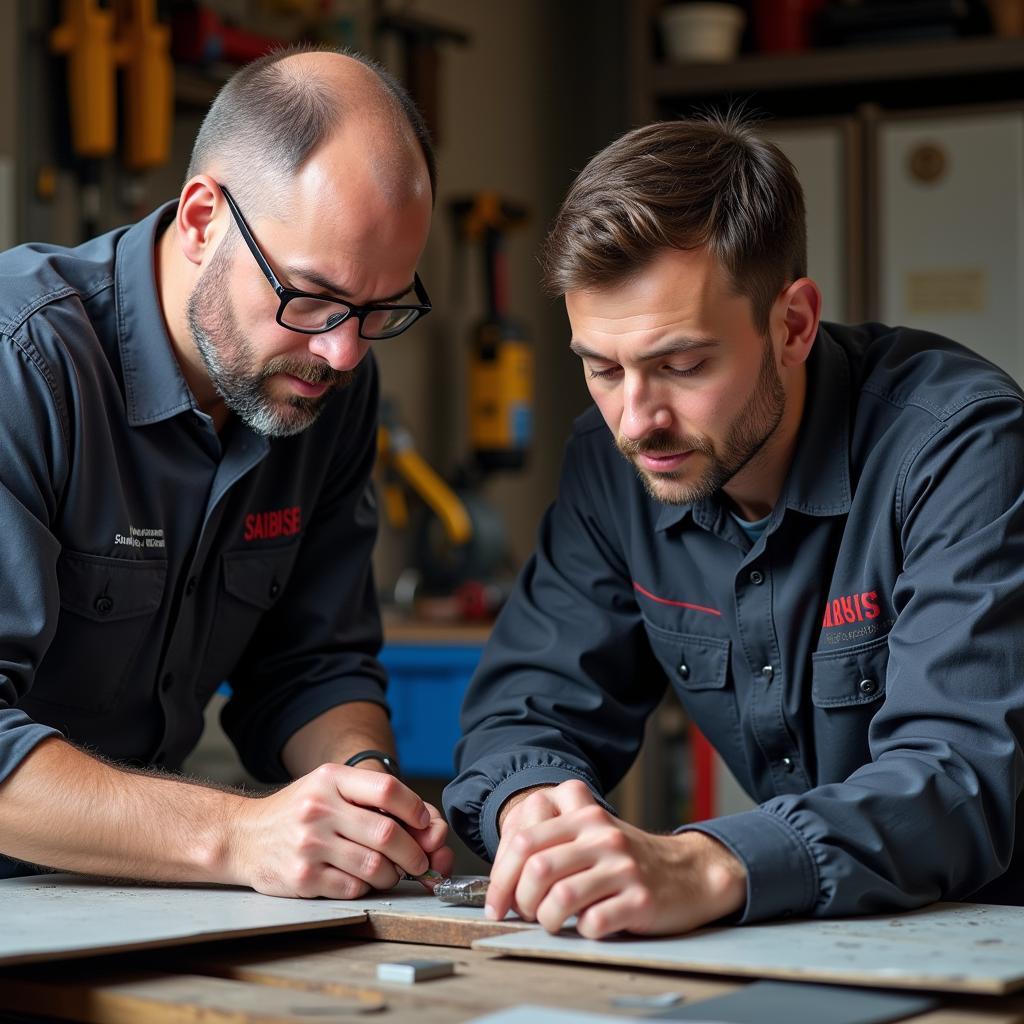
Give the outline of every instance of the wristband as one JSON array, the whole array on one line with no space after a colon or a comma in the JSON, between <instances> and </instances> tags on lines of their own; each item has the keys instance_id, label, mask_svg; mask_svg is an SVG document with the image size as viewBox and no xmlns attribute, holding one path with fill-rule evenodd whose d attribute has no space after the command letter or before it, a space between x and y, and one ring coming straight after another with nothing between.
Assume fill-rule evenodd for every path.
<instances>
[{"instance_id":1,"label":"wristband","mask_svg":"<svg viewBox=\"0 0 1024 1024\"><path fill-rule=\"evenodd\" d=\"M355 766L363 761L372 759L377 760L382 763L388 773L395 777L399 777L399 766L396 758L382 751L373 749L366 749L355 754L344 762L346 766Z\"/></svg>"}]
</instances>

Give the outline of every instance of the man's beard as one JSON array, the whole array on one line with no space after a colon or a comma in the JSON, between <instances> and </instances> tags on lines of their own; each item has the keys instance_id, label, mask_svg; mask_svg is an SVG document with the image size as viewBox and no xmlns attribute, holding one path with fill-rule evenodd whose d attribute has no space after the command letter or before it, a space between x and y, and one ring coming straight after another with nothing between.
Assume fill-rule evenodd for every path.
<instances>
[{"instance_id":1,"label":"man's beard","mask_svg":"<svg viewBox=\"0 0 1024 1024\"><path fill-rule=\"evenodd\" d=\"M733 420L720 453L707 437L675 436L659 430L635 442L619 436L616 443L622 455L633 464L646 491L656 501L673 506L699 502L717 492L758 454L778 426L785 409L785 392L774 361L774 356L770 341L766 338L758 380L752 396ZM708 459L707 468L697 480L685 480L688 471L685 466L681 471L660 473L642 469L636 465L636 457L642 453L676 453L691 451Z\"/></svg>"},{"instance_id":2,"label":"man's beard","mask_svg":"<svg viewBox=\"0 0 1024 1024\"><path fill-rule=\"evenodd\" d=\"M270 436L289 436L302 432L315 422L333 391L349 386L355 375L353 371L337 371L321 360L305 361L286 356L275 357L259 368L249 342L240 329L228 296L227 269L231 245L229 241L222 244L192 290L187 305L187 320L193 339L211 383L228 408L257 433ZM317 397L291 395L286 399L273 399L268 390L268 380L281 372L313 384L328 384L327 392Z\"/></svg>"}]
</instances>

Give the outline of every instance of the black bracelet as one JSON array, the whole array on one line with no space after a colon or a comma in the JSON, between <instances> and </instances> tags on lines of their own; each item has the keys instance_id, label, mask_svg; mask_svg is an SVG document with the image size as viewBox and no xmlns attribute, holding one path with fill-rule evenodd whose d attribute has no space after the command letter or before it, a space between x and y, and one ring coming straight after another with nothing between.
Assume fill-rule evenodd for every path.
<instances>
[{"instance_id":1,"label":"black bracelet","mask_svg":"<svg viewBox=\"0 0 1024 1024\"><path fill-rule=\"evenodd\" d=\"M373 749L367 749L357 753L345 761L345 765L350 766L355 766L363 761L372 759L380 761L384 766L388 773L395 777L399 777L399 766L396 758L382 751Z\"/></svg>"}]
</instances>

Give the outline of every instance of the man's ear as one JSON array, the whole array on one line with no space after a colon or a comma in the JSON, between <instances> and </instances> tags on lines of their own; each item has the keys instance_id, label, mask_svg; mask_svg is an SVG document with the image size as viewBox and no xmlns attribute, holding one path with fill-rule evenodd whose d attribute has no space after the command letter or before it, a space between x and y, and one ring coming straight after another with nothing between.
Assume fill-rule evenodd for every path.
<instances>
[{"instance_id":1,"label":"man's ear","mask_svg":"<svg viewBox=\"0 0 1024 1024\"><path fill-rule=\"evenodd\" d=\"M783 366L798 366L806 361L816 338L821 309L821 293L815 282L809 278L803 277L794 281L782 291L776 301L772 314L773 326L777 325L784 338L780 356Z\"/></svg>"},{"instance_id":2,"label":"man's ear","mask_svg":"<svg viewBox=\"0 0 1024 1024\"><path fill-rule=\"evenodd\" d=\"M205 262L215 247L224 225L219 224L215 216L224 206L222 192L214 179L207 175L198 175L187 182L182 190L176 215L176 228L183 255L193 264L200 265Z\"/></svg>"}]
</instances>

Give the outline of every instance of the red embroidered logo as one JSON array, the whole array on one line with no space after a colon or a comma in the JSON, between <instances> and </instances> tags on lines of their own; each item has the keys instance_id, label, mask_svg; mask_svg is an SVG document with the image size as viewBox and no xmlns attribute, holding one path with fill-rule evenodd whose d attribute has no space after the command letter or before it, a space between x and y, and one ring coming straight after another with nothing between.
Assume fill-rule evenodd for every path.
<instances>
[{"instance_id":1,"label":"red embroidered logo","mask_svg":"<svg viewBox=\"0 0 1024 1024\"><path fill-rule=\"evenodd\" d=\"M877 591L869 591L842 596L830 601L826 606L822 624L823 629L876 619L880 614Z\"/></svg>"},{"instance_id":2,"label":"red embroidered logo","mask_svg":"<svg viewBox=\"0 0 1024 1024\"><path fill-rule=\"evenodd\" d=\"M301 528L301 509L298 505L281 509L247 514L244 521L244 541L248 542L256 540L270 539L297 534Z\"/></svg>"}]
</instances>

